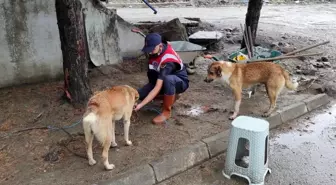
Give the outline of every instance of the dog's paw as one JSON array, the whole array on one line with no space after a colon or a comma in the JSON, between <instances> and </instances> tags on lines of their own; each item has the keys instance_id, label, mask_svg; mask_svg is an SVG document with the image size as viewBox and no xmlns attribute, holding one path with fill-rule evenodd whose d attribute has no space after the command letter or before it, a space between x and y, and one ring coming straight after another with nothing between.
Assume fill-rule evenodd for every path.
<instances>
[{"instance_id":1,"label":"dog's paw","mask_svg":"<svg viewBox=\"0 0 336 185\"><path fill-rule=\"evenodd\" d=\"M269 117L270 115L270 113L266 112L262 114L262 117Z\"/></svg>"},{"instance_id":2,"label":"dog's paw","mask_svg":"<svg viewBox=\"0 0 336 185\"><path fill-rule=\"evenodd\" d=\"M133 145L131 144L133 143L129 140L130 141L126 141L126 145L129 146Z\"/></svg>"},{"instance_id":3,"label":"dog's paw","mask_svg":"<svg viewBox=\"0 0 336 185\"><path fill-rule=\"evenodd\" d=\"M93 158L92 160L89 160L89 165L92 166L96 164L96 162Z\"/></svg>"},{"instance_id":4,"label":"dog's paw","mask_svg":"<svg viewBox=\"0 0 336 185\"><path fill-rule=\"evenodd\" d=\"M118 144L114 142L114 144L112 141L111 146L113 148L114 148L118 146Z\"/></svg>"},{"instance_id":5,"label":"dog's paw","mask_svg":"<svg viewBox=\"0 0 336 185\"><path fill-rule=\"evenodd\" d=\"M115 165L113 164L107 164L109 165L105 165L105 169L107 170L111 170L115 168Z\"/></svg>"},{"instance_id":6,"label":"dog's paw","mask_svg":"<svg viewBox=\"0 0 336 185\"><path fill-rule=\"evenodd\" d=\"M229 120L233 120L238 116L233 115L229 117Z\"/></svg>"}]
</instances>

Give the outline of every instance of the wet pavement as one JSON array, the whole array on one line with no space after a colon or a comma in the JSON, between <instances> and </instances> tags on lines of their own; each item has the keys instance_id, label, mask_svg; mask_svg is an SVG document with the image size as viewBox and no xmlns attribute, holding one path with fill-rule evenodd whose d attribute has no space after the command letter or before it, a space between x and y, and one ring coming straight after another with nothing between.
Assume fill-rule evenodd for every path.
<instances>
[{"instance_id":1,"label":"wet pavement","mask_svg":"<svg viewBox=\"0 0 336 185\"><path fill-rule=\"evenodd\" d=\"M336 18L336 6L335 2L330 4L299 5L264 5L261 10L261 14L258 27L260 26L264 29L273 25L281 26L284 30L299 29L297 31L304 33L306 29L321 30L336 30L336 24L334 24ZM155 16L149 8L117 8L117 14L127 21L134 23L142 21L168 21L177 17L197 17L204 21L206 21L215 24L230 24L232 23L239 27L239 24L244 22L247 9L247 6L226 6L222 7L200 8L194 8L190 7L186 8L158 8L158 12ZM276 31L285 31L283 30L273 30ZM310 35L313 33L305 33Z\"/></svg>"},{"instance_id":2,"label":"wet pavement","mask_svg":"<svg viewBox=\"0 0 336 185\"><path fill-rule=\"evenodd\" d=\"M336 104L313 112L278 128L270 132L270 147L269 166L273 172L266 177L265 184L274 185L336 185ZM242 185L249 184L243 179L234 176L230 181L223 177L221 171L223 169L225 156L223 154L205 163L193 168L162 183L159 185Z\"/></svg>"},{"instance_id":3,"label":"wet pavement","mask_svg":"<svg viewBox=\"0 0 336 185\"><path fill-rule=\"evenodd\" d=\"M262 35L265 37L269 37L278 38L283 37L287 38L290 35L295 35L303 38L307 37L312 40L324 41L325 40L330 40L330 44L324 46L320 46L320 48L327 48L324 50L330 50L332 54L334 53L335 43L336 23L336 3L330 3L326 4L300 5L264 5L262 8L258 26L258 35ZM247 6L226 6L222 7L198 8L157 8L158 12L155 16L149 8L118 8L117 12L124 20L134 23L141 21L168 21L177 17L197 17L204 21L211 23L222 28L236 28L240 29L240 24L244 22L247 9ZM296 42L293 39L292 42Z\"/></svg>"}]
</instances>

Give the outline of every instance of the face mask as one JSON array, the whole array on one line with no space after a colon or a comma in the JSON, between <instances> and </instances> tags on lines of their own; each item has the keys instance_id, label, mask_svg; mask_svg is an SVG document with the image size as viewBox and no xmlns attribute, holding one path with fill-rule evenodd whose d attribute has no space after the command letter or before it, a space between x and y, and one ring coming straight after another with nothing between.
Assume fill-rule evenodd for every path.
<instances>
[{"instance_id":1,"label":"face mask","mask_svg":"<svg viewBox=\"0 0 336 185\"><path fill-rule=\"evenodd\" d=\"M157 52L159 53L153 54L148 54L149 57L157 57L161 55L161 47L159 51Z\"/></svg>"},{"instance_id":2,"label":"face mask","mask_svg":"<svg viewBox=\"0 0 336 185\"><path fill-rule=\"evenodd\" d=\"M157 54L148 54L150 58L151 57L157 57L161 54L159 53L155 53Z\"/></svg>"}]
</instances>

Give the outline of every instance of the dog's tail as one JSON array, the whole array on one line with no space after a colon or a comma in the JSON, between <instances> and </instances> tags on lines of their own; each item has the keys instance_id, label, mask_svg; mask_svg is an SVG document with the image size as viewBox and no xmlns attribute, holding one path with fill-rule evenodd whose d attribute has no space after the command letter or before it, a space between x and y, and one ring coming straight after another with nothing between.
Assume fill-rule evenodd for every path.
<instances>
[{"instance_id":1,"label":"dog's tail","mask_svg":"<svg viewBox=\"0 0 336 185\"><path fill-rule=\"evenodd\" d=\"M283 71L282 69L283 75L285 79L285 84L286 88L290 89L291 90L296 90L299 84L295 81L293 84L292 80L289 75L288 72L283 69Z\"/></svg>"},{"instance_id":2,"label":"dog's tail","mask_svg":"<svg viewBox=\"0 0 336 185\"><path fill-rule=\"evenodd\" d=\"M93 108L89 108L87 112L83 118L83 125L84 133L86 138L90 138L94 135L98 141L103 145L105 141L108 136L111 137L111 128L109 128L113 125L111 123L112 119L112 115L106 116L101 116L97 113L97 109Z\"/></svg>"}]
</instances>

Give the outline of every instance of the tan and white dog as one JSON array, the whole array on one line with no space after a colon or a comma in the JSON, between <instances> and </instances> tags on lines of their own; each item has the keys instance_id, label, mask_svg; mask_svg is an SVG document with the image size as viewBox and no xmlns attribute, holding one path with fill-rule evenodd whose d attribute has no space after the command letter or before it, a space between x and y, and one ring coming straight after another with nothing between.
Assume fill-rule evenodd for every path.
<instances>
[{"instance_id":1,"label":"tan and white dog","mask_svg":"<svg viewBox=\"0 0 336 185\"><path fill-rule=\"evenodd\" d=\"M115 86L109 89L95 93L89 100L87 106L86 112L84 113L83 120L83 126L85 137L87 149L88 160L90 165L97 164L93 157L92 146L94 135L103 147L102 158L106 170L112 170L114 167L114 165L109 163L108 158L108 153L111 145L114 147L118 146L115 140L115 121L119 120L123 118L124 122L124 138L126 142L126 145L132 145L132 143L129 139L129 133L130 121L135 103L139 99L139 95L136 89L126 85L120 86Z\"/></svg>"},{"instance_id":2,"label":"tan and white dog","mask_svg":"<svg viewBox=\"0 0 336 185\"><path fill-rule=\"evenodd\" d=\"M240 103L241 105L242 92L243 88L249 88L254 85L260 83L265 85L266 89L270 102L270 106L268 110L263 115L263 117L268 117L272 113L276 106L276 101L279 94L285 85L288 89L295 90L298 86L298 82L293 83L289 75L280 65L270 62L257 62L242 64L223 61L212 62L208 67L207 76L204 81L209 83L215 80L221 80L224 84L228 84L232 90L234 94L235 98L235 102L233 114L230 117L231 120L235 119L239 113Z\"/></svg>"}]
</instances>

